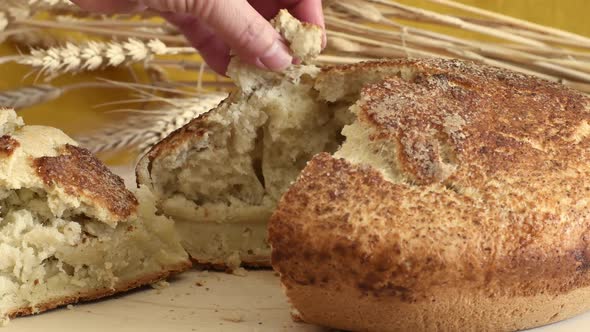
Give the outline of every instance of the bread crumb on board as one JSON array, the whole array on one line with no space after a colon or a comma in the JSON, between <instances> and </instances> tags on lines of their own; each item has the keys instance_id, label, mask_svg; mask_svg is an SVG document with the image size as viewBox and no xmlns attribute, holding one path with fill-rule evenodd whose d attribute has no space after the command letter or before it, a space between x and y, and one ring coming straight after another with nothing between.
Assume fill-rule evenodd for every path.
<instances>
[{"instance_id":1,"label":"bread crumb on board","mask_svg":"<svg viewBox=\"0 0 590 332\"><path fill-rule=\"evenodd\" d=\"M235 312L237 313L232 313L227 316L222 317L221 319L225 321L236 323L245 322L244 317L242 314Z\"/></svg>"},{"instance_id":2,"label":"bread crumb on board","mask_svg":"<svg viewBox=\"0 0 590 332\"><path fill-rule=\"evenodd\" d=\"M235 269L233 269L232 272L233 275L243 277L247 276L247 270L241 267Z\"/></svg>"},{"instance_id":3,"label":"bread crumb on board","mask_svg":"<svg viewBox=\"0 0 590 332\"><path fill-rule=\"evenodd\" d=\"M69 310L73 310L75 308L74 305L70 304L68 305L67 306L68 311Z\"/></svg>"},{"instance_id":4,"label":"bread crumb on board","mask_svg":"<svg viewBox=\"0 0 590 332\"><path fill-rule=\"evenodd\" d=\"M162 280L152 284L151 283L151 287L158 290L166 288L170 286L169 282L165 281L166 280Z\"/></svg>"}]
</instances>

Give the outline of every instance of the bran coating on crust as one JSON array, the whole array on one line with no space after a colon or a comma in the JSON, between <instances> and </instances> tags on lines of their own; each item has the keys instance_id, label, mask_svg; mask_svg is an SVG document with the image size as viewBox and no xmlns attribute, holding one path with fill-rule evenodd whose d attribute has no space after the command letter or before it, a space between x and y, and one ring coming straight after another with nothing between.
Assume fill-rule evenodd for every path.
<instances>
[{"instance_id":1,"label":"bran coating on crust","mask_svg":"<svg viewBox=\"0 0 590 332\"><path fill-rule=\"evenodd\" d=\"M5 157L3 158L10 157L13 153L20 145L20 143L9 135L4 135L0 137L0 156Z\"/></svg>"},{"instance_id":2,"label":"bran coating on crust","mask_svg":"<svg viewBox=\"0 0 590 332\"><path fill-rule=\"evenodd\" d=\"M135 214L138 204L136 197L126 188L123 179L113 173L93 155L88 150L67 144L63 149L63 154L55 157L43 157L35 159L33 163L37 174L48 187L56 185L63 188L66 193L75 196L81 196L107 210L118 220L124 220Z\"/></svg>"},{"instance_id":3,"label":"bran coating on crust","mask_svg":"<svg viewBox=\"0 0 590 332\"><path fill-rule=\"evenodd\" d=\"M339 290L355 289L361 299L367 297L391 303L419 304L431 299L438 288L463 289L509 310L507 302L499 299L530 298L532 302L526 310L544 311L552 302L534 301L540 295L559 297L590 286L590 185L590 102L587 96L558 84L501 69L461 61L436 59L387 61L334 67L325 70L315 83L319 88L367 75L367 81L351 83L352 88L324 94L327 99L349 98L358 99L354 107L360 134L380 166L379 170L367 163L351 163L346 155L336 158L325 153L314 157L281 200L271 220L269 229L273 266L280 274L288 293L303 287ZM294 302L305 318L318 315L301 302ZM486 312L473 308L471 319ZM438 320L433 304L431 314L427 319ZM395 326L395 315L390 315L389 325ZM535 326L535 322L525 322L525 326ZM337 316L335 308L329 314Z\"/></svg>"}]
</instances>

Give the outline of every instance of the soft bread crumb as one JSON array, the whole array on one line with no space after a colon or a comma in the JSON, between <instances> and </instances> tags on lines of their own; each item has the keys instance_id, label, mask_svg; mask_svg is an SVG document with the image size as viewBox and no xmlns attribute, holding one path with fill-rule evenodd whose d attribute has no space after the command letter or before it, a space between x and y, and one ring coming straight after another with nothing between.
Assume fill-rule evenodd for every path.
<instances>
[{"instance_id":1,"label":"soft bread crumb","mask_svg":"<svg viewBox=\"0 0 590 332\"><path fill-rule=\"evenodd\" d=\"M15 110L9 109L0 109L0 136L6 135L14 132L15 130L24 126L24 122L22 118L16 114Z\"/></svg>"},{"instance_id":2,"label":"soft bread crumb","mask_svg":"<svg viewBox=\"0 0 590 332\"><path fill-rule=\"evenodd\" d=\"M291 317L293 321L299 323L303 323L304 321L300 313L296 308L292 307L290 313Z\"/></svg>"},{"instance_id":3,"label":"soft bread crumb","mask_svg":"<svg viewBox=\"0 0 590 332\"><path fill-rule=\"evenodd\" d=\"M151 284L151 287L155 289L161 290L162 289L168 288L170 286L169 282L168 282L164 280L160 280L160 281Z\"/></svg>"},{"instance_id":4,"label":"soft bread crumb","mask_svg":"<svg viewBox=\"0 0 590 332\"><path fill-rule=\"evenodd\" d=\"M301 22L292 16L287 10L283 9L277 15L271 22L279 33L289 42L289 46L295 57L299 59L304 63L308 63L319 55L322 49L322 43L323 33L321 27L306 23Z\"/></svg>"},{"instance_id":5,"label":"soft bread crumb","mask_svg":"<svg viewBox=\"0 0 590 332\"><path fill-rule=\"evenodd\" d=\"M245 321L244 316L244 315L238 312L233 312L235 313L230 313L228 316L222 317L222 320L235 323L240 323Z\"/></svg>"},{"instance_id":6,"label":"soft bread crumb","mask_svg":"<svg viewBox=\"0 0 590 332\"><path fill-rule=\"evenodd\" d=\"M237 268L235 268L232 270L232 274L238 276L243 277L247 276L247 270L241 267Z\"/></svg>"}]
</instances>

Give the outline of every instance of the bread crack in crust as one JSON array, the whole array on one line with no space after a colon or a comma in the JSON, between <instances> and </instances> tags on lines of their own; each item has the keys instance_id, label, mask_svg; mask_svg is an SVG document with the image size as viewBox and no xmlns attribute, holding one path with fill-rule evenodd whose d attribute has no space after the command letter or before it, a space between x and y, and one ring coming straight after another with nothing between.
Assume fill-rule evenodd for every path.
<instances>
[{"instance_id":1,"label":"bread crack in crust","mask_svg":"<svg viewBox=\"0 0 590 332\"><path fill-rule=\"evenodd\" d=\"M100 298L157 281L191 266L188 256L182 247L171 220L157 215L153 195L144 187L133 193L126 189L122 179L113 174L86 150L79 147L73 140L57 129L38 126L25 126L13 110L0 110L0 227L0 322L15 316L33 314L71 303Z\"/></svg>"}]
</instances>

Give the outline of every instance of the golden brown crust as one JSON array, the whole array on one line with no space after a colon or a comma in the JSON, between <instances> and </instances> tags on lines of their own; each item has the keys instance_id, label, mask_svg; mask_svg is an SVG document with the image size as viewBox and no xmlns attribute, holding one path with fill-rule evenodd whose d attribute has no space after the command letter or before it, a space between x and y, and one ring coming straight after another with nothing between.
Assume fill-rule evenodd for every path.
<instances>
[{"instance_id":1,"label":"golden brown crust","mask_svg":"<svg viewBox=\"0 0 590 332\"><path fill-rule=\"evenodd\" d=\"M588 179L590 175L590 113L588 97L560 85L508 71L458 61L438 60L401 60L337 67L325 70L317 84L348 80L371 71L376 75L363 88L357 107L357 122L366 133L376 156L387 161L386 171L400 176L389 182L374 168L336 159L326 154L315 156L281 201L270 223L270 241L273 248L272 261L288 290L303 287L353 289L363 296L369 296L393 303L424 303L438 288L467 289L493 302L495 298L535 297L541 294L559 296L590 286L590 208ZM551 303L533 302L529 310L540 310ZM393 155L380 156L380 146L388 146ZM398 78L399 68L404 68L407 81ZM464 320L477 319L465 313Z\"/></svg>"},{"instance_id":2,"label":"golden brown crust","mask_svg":"<svg viewBox=\"0 0 590 332\"><path fill-rule=\"evenodd\" d=\"M198 146L198 142L202 140L208 132L209 126L207 118L210 116L210 111L202 114L185 125L169 134L169 135L152 147L140 160L136 168L136 177L137 185L147 185L153 188L151 176L152 168L152 163L159 158L165 158L169 156L175 157L183 149L189 149ZM215 108L219 108L224 103L230 103L235 97L231 94Z\"/></svg>"},{"instance_id":3,"label":"golden brown crust","mask_svg":"<svg viewBox=\"0 0 590 332\"><path fill-rule=\"evenodd\" d=\"M187 270L192 267L191 262L187 261L175 266L166 267L163 271L134 280L124 282L112 289L106 289L95 290L90 292L77 294L77 295L59 299L55 299L39 305L34 308L28 307L19 308L13 311L8 314L9 318L13 318L21 316L25 316L40 313L66 305L71 304L75 304L81 302L86 302L101 299L118 293L122 293L142 286L151 284Z\"/></svg>"},{"instance_id":4,"label":"golden brown crust","mask_svg":"<svg viewBox=\"0 0 590 332\"><path fill-rule=\"evenodd\" d=\"M421 299L429 294L432 288L442 285L485 289L493 285L503 288L507 295L524 296L538 293L559 294L590 284L586 255L587 219L562 224L548 212L533 210L519 217L512 209L500 210L501 206L511 205L509 197L516 195L505 188L507 197L483 204L440 185L427 188L387 182L375 169L351 164L324 154L313 159L300 178L284 197L272 219L269 234L273 248L272 263L283 274L286 284L311 285L326 285L333 283L355 286L359 291L376 296L394 296L409 302ZM504 212L513 219L506 220L501 217ZM516 206L526 202L512 202Z\"/></svg>"},{"instance_id":5,"label":"golden brown crust","mask_svg":"<svg viewBox=\"0 0 590 332\"><path fill-rule=\"evenodd\" d=\"M409 303L390 298L377 298L360 294L350 289L336 289L314 286L297 286L286 291L297 308L302 308L295 318L303 322L309 322L349 331L374 331L378 332L397 331L477 331L485 332L514 331L545 325L572 317L590 309L590 305L587 300L590 295L590 288L585 287L557 296L544 294L522 297L503 296L491 297L474 290L449 288L438 290L424 301Z\"/></svg>"},{"instance_id":6,"label":"golden brown crust","mask_svg":"<svg viewBox=\"0 0 590 332\"><path fill-rule=\"evenodd\" d=\"M4 158L9 157L13 154L13 153L20 145L20 143L9 135L4 135L0 137L0 156Z\"/></svg>"},{"instance_id":7,"label":"golden brown crust","mask_svg":"<svg viewBox=\"0 0 590 332\"><path fill-rule=\"evenodd\" d=\"M63 154L55 157L43 157L35 159L33 163L38 176L42 179L47 186L60 186L68 195L84 197L95 204L107 210L118 220L125 220L135 213L138 205L137 199L125 186L123 179L113 173L86 149L70 145L66 145L63 149Z\"/></svg>"}]
</instances>

